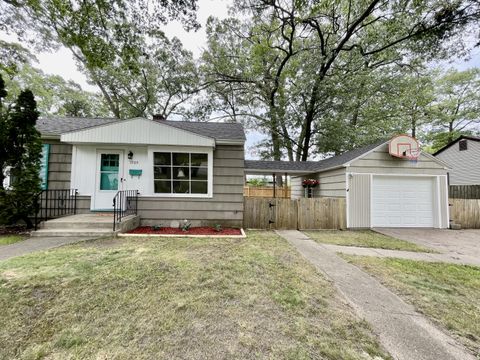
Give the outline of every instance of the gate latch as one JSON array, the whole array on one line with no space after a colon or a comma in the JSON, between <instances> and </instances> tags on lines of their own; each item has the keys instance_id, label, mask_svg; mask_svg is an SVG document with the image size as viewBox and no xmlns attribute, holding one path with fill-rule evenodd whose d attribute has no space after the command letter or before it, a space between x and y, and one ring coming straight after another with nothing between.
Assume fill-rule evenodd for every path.
<instances>
[{"instance_id":1,"label":"gate latch","mask_svg":"<svg viewBox=\"0 0 480 360\"><path fill-rule=\"evenodd\" d=\"M273 204L273 203L269 201L269 208L275 207L276 205L277 204Z\"/></svg>"}]
</instances>

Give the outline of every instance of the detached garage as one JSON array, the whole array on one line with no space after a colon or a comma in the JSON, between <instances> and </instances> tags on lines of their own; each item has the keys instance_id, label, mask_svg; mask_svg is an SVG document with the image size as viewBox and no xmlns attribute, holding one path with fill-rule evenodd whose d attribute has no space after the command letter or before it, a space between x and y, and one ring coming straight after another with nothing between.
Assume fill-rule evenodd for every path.
<instances>
[{"instance_id":1,"label":"detached garage","mask_svg":"<svg viewBox=\"0 0 480 360\"><path fill-rule=\"evenodd\" d=\"M447 165L443 162L429 154L421 152L415 139L403 135L400 140L396 138L367 146L319 162L316 171L307 176L292 179L292 193L299 197L303 196L302 180L306 178L316 178L320 183L314 190L314 197L334 197L346 199L347 228L402 227L449 228Z\"/></svg>"}]
</instances>

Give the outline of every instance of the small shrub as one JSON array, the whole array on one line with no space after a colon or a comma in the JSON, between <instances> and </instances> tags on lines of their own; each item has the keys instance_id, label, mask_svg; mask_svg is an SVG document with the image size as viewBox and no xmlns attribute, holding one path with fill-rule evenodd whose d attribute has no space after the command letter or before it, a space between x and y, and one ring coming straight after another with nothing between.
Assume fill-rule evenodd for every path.
<instances>
[{"instance_id":1,"label":"small shrub","mask_svg":"<svg viewBox=\"0 0 480 360\"><path fill-rule=\"evenodd\" d=\"M151 228L153 231L157 231L162 229L164 227L160 224L156 225L151 226Z\"/></svg>"},{"instance_id":2,"label":"small shrub","mask_svg":"<svg viewBox=\"0 0 480 360\"><path fill-rule=\"evenodd\" d=\"M215 223L214 228L216 232L221 232L222 230L222 225L220 224L216 224Z\"/></svg>"},{"instance_id":3,"label":"small shrub","mask_svg":"<svg viewBox=\"0 0 480 360\"><path fill-rule=\"evenodd\" d=\"M186 218L183 223L180 227L182 231L187 232L191 227L191 222L190 224Z\"/></svg>"}]
</instances>

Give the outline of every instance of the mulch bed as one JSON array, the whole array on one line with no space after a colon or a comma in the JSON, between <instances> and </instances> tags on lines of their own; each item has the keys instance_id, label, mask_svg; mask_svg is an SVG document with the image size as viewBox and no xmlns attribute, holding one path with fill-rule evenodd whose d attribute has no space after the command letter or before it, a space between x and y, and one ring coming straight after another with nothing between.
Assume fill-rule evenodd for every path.
<instances>
[{"instance_id":1,"label":"mulch bed","mask_svg":"<svg viewBox=\"0 0 480 360\"><path fill-rule=\"evenodd\" d=\"M212 227L193 227L186 231L181 230L183 229L168 227L164 227L155 230L149 226L142 226L130 231L126 234L134 234L157 235L242 235L240 229L232 228L223 228L219 231Z\"/></svg>"},{"instance_id":2,"label":"mulch bed","mask_svg":"<svg viewBox=\"0 0 480 360\"><path fill-rule=\"evenodd\" d=\"M12 226L0 226L0 236L3 235L28 235L29 233L25 226L19 225L16 225Z\"/></svg>"}]
</instances>

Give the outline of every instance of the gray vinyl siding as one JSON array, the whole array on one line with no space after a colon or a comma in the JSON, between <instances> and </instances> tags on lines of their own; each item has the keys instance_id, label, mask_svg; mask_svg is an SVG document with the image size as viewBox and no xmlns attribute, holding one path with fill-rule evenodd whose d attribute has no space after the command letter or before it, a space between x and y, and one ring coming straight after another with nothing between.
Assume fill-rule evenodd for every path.
<instances>
[{"instance_id":1,"label":"gray vinyl siding","mask_svg":"<svg viewBox=\"0 0 480 360\"><path fill-rule=\"evenodd\" d=\"M341 168L319 173L315 173L305 176L292 178L292 199L296 199L305 197L305 190L302 186L302 181L305 179L314 179L319 180L320 184L313 190L313 197L338 197L345 198L346 183L345 172L345 168Z\"/></svg>"},{"instance_id":2,"label":"gray vinyl siding","mask_svg":"<svg viewBox=\"0 0 480 360\"><path fill-rule=\"evenodd\" d=\"M350 176L349 177L348 206L348 214L347 227L352 228L366 228L370 227L371 221L371 205L370 201L371 195L371 191L370 174L355 174Z\"/></svg>"},{"instance_id":3,"label":"gray vinyl siding","mask_svg":"<svg viewBox=\"0 0 480 360\"><path fill-rule=\"evenodd\" d=\"M79 214L89 213L90 212L91 204L91 197L89 196L85 196L81 195L83 196L77 196L76 209L76 213ZM113 221L113 216L112 218L112 223Z\"/></svg>"},{"instance_id":4,"label":"gray vinyl siding","mask_svg":"<svg viewBox=\"0 0 480 360\"><path fill-rule=\"evenodd\" d=\"M467 140L467 150L459 151L459 147L458 142L443 151L436 156L439 159L447 163L451 169L449 172L449 180L451 185L475 185L480 184L480 141Z\"/></svg>"},{"instance_id":5,"label":"gray vinyl siding","mask_svg":"<svg viewBox=\"0 0 480 360\"><path fill-rule=\"evenodd\" d=\"M213 198L177 198L139 197L138 207L142 225L151 225L158 224L169 225L172 220L180 220L187 219L194 225L213 225L218 223L227 226L242 226L243 220L243 196L244 174L244 151L243 146L216 146L213 155Z\"/></svg>"},{"instance_id":6,"label":"gray vinyl siding","mask_svg":"<svg viewBox=\"0 0 480 360\"><path fill-rule=\"evenodd\" d=\"M60 143L59 141L53 140L44 140L43 144L50 144L49 162L48 169L48 189L69 189L70 187L72 152L72 145Z\"/></svg>"},{"instance_id":7,"label":"gray vinyl siding","mask_svg":"<svg viewBox=\"0 0 480 360\"><path fill-rule=\"evenodd\" d=\"M322 172L317 174L316 178L320 183L318 187L314 191L314 197L340 197L345 198L346 194L346 185L345 168L338 169Z\"/></svg>"},{"instance_id":8,"label":"gray vinyl siding","mask_svg":"<svg viewBox=\"0 0 480 360\"><path fill-rule=\"evenodd\" d=\"M301 177L291 177L291 199L296 199L303 198L305 195L304 189L302 185L303 178Z\"/></svg>"},{"instance_id":9,"label":"gray vinyl siding","mask_svg":"<svg viewBox=\"0 0 480 360\"><path fill-rule=\"evenodd\" d=\"M419 159L415 162L404 159L393 157L388 153L388 145L385 144L372 152L352 162L348 168L348 172L355 173L391 174L406 174L406 173L414 175L445 175L447 171L444 167L436 162L431 158L424 154L420 155Z\"/></svg>"}]
</instances>

